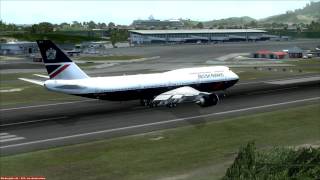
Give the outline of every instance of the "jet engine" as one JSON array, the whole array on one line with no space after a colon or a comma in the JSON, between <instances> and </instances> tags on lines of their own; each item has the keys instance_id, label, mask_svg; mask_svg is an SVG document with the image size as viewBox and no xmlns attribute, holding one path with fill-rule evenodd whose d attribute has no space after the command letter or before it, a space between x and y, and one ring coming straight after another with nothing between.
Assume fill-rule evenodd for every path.
<instances>
[{"instance_id":1,"label":"jet engine","mask_svg":"<svg viewBox=\"0 0 320 180\"><path fill-rule=\"evenodd\" d=\"M205 95L201 96L197 102L198 105L202 107L204 107L213 106L218 104L220 100L220 98L218 94L212 93L213 94Z\"/></svg>"}]
</instances>

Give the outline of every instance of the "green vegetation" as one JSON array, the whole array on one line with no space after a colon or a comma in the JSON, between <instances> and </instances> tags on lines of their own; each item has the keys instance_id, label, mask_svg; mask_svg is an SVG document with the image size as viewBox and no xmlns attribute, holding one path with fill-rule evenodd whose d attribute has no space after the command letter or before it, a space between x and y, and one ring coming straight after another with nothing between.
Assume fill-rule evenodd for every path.
<instances>
[{"instance_id":1,"label":"green vegetation","mask_svg":"<svg viewBox=\"0 0 320 180\"><path fill-rule=\"evenodd\" d=\"M31 83L23 82L17 82L13 83L1 83L1 90L20 89L22 89L22 91L10 92L0 92L0 97L1 101L0 106L2 108L8 107L19 104L23 104L42 103L57 102L66 101L77 100L81 100L81 98L76 96L67 95L59 93L51 92L45 89L44 87L30 84Z\"/></svg>"},{"instance_id":2,"label":"green vegetation","mask_svg":"<svg viewBox=\"0 0 320 180\"><path fill-rule=\"evenodd\" d=\"M41 39L49 39L57 43L71 43L75 44L76 43L80 43L84 41L95 41L102 40L101 38L84 36L76 35L72 35L57 33L43 33L39 34L25 33L9 33L11 34L2 35L2 37L9 37L14 38L19 40L28 41L35 41Z\"/></svg>"},{"instance_id":3,"label":"green vegetation","mask_svg":"<svg viewBox=\"0 0 320 180\"><path fill-rule=\"evenodd\" d=\"M216 28L223 29L234 28L238 29L247 28L262 28L266 29L273 34L288 36L299 38L320 38L320 10L320 2L311 2L301 9L297 9L293 11L288 11L284 14L281 14L269 17L259 20L247 16L239 17L232 17L224 19L215 20L202 22L201 21L183 20L185 27L192 28ZM196 26L200 23L203 23L203 26Z\"/></svg>"},{"instance_id":4,"label":"green vegetation","mask_svg":"<svg viewBox=\"0 0 320 180\"><path fill-rule=\"evenodd\" d=\"M19 60L23 59L20 57L6 56L1 56L0 54L0 61L6 61L11 60L9 61L15 60Z\"/></svg>"},{"instance_id":5,"label":"green vegetation","mask_svg":"<svg viewBox=\"0 0 320 180\"><path fill-rule=\"evenodd\" d=\"M80 68L84 70L92 68L94 68L94 66L100 65L104 63L89 62L85 62L87 63L77 63L77 64Z\"/></svg>"},{"instance_id":6,"label":"green vegetation","mask_svg":"<svg viewBox=\"0 0 320 180\"><path fill-rule=\"evenodd\" d=\"M211 27L221 27L233 25L236 26L246 26L247 24L251 24L252 22L256 22L256 20L252 18L247 16L242 16L244 17L234 17L223 19L210 21L204 22L205 25ZM238 27L234 27L232 28L236 28Z\"/></svg>"},{"instance_id":7,"label":"green vegetation","mask_svg":"<svg viewBox=\"0 0 320 180\"><path fill-rule=\"evenodd\" d=\"M252 80L256 79L273 78L279 78L288 77L294 75L306 73L307 72L301 71L303 72L299 72L299 69L295 67L269 67L271 68L270 71L268 67L264 67L260 69L257 67L256 69L252 67L253 68L230 68L233 70L239 75L241 81L242 80ZM274 70L277 69L277 71ZM285 71L282 70L285 69Z\"/></svg>"},{"instance_id":8,"label":"green vegetation","mask_svg":"<svg viewBox=\"0 0 320 180\"><path fill-rule=\"evenodd\" d=\"M199 22L200 21L189 20L191 19L183 20L184 19L180 20L184 23L184 26L189 28L196 27L196 26Z\"/></svg>"},{"instance_id":9,"label":"green vegetation","mask_svg":"<svg viewBox=\"0 0 320 180\"><path fill-rule=\"evenodd\" d=\"M320 60L317 58L312 58L310 59L299 59L293 60L291 59L283 60L282 59L280 64L287 64L288 66L273 66L259 67L257 64L257 67L232 67L231 69L236 72L239 76L241 80L247 80L269 78L276 78L289 77L293 75L305 74L314 73L320 73Z\"/></svg>"},{"instance_id":10,"label":"green vegetation","mask_svg":"<svg viewBox=\"0 0 320 180\"><path fill-rule=\"evenodd\" d=\"M320 2L311 2L303 8L285 12L287 13L273 16L258 20L247 16L239 17L232 17L224 19L207 21L194 21L189 19L185 20L181 19L184 24L184 28L197 28L195 29L210 28L227 29L261 28L266 30L272 34L290 36L300 38L320 38L320 15L319 11L320 7ZM20 40L29 40L33 38L16 35L20 33L27 34L33 34L33 36L40 35L51 39L56 38L55 41L60 42L65 42L80 43L76 38L67 41L67 39L53 36L49 38L47 34L54 34L54 35L67 33L73 36L83 36L87 38L83 40L95 41L100 40L102 36L105 40L109 38L113 46L118 42L127 41L129 36L128 26L117 25L112 22L107 23L103 22L96 22L92 21L86 22L82 22L74 21L70 23L52 24L48 22L42 22L25 27L13 24L7 24L0 20L0 35L7 37L16 37ZM167 27L158 27L161 29L167 29ZM0 38L0 40L5 41L5 38Z\"/></svg>"},{"instance_id":11,"label":"green vegetation","mask_svg":"<svg viewBox=\"0 0 320 180\"><path fill-rule=\"evenodd\" d=\"M42 22L38 24L33 24L28 30L32 33L48 33L53 32L54 28L54 25L48 22Z\"/></svg>"},{"instance_id":12,"label":"green vegetation","mask_svg":"<svg viewBox=\"0 0 320 180\"><path fill-rule=\"evenodd\" d=\"M127 30L115 29L111 29L110 32L110 40L114 48L116 46L114 45L118 42L128 41L129 33Z\"/></svg>"},{"instance_id":13,"label":"green vegetation","mask_svg":"<svg viewBox=\"0 0 320 180\"><path fill-rule=\"evenodd\" d=\"M304 8L295 10L296 11L289 11L284 14L273 16L270 17L262 20L263 23L306 23L308 24L312 22L312 21L316 21L319 20L320 16L320 10L319 12L320 7L320 3L318 2L310 2L310 4L307 4Z\"/></svg>"},{"instance_id":14,"label":"green vegetation","mask_svg":"<svg viewBox=\"0 0 320 180\"><path fill-rule=\"evenodd\" d=\"M279 72L281 73L276 73L273 71L264 70L258 71L260 70L250 69L246 69L246 71L238 73L237 73L239 76L241 80L248 80L259 79L268 77L269 78L284 77L286 74ZM288 76L293 74L287 74L287 77Z\"/></svg>"},{"instance_id":15,"label":"green vegetation","mask_svg":"<svg viewBox=\"0 0 320 180\"><path fill-rule=\"evenodd\" d=\"M201 28L199 29L206 27L223 29L224 28L239 28L248 27L246 26L254 27L251 25L257 26L257 20L256 20L253 18L246 16L242 16L244 17L232 17L224 19L215 20L200 22L202 21L183 20L184 26L190 28Z\"/></svg>"},{"instance_id":16,"label":"green vegetation","mask_svg":"<svg viewBox=\"0 0 320 180\"><path fill-rule=\"evenodd\" d=\"M22 89L22 91L12 92L1 92L0 97L1 95L1 108L8 107L18 104L31 104L36 102L37 103L48 103L52 102L53 103L65 101L81 100L81 98L74 96L70 96L62 94L51 92L49 92L42 87L38 87L34 85L26 85L17 87L16 88ZM13 88L4 88L7 89L15 89Z\"/></svg>"},{"instance_id":17,"label":"green vegetation","mask_svg":"<svg viewBox=\"0 0 320 180\"><path fill-rule=\"evenodd\" d=\"M319 24L319 30L315 31L306 31L302 32L296 31L289 31L285 29L279 29L281 30L277 29L277 30L272 29L268 29L269 34L285 36L289 36L293 38L320 38L320 22Z\"/></svg>"},{"instance_id":18,"label":"green vegetation","mask_svg":"<svg viewBox=\"0 0 320 180\"><path fill-rule=\"evenodd\" d=\"M297 150L292 148L275 148L268 150L258 152L254 142L249 142L246 146L241 148L234 162L231 167L229 167L223 179L255 180L256 179L320 179L320 148L307 147L301 148Z\"/></svg>"},{"instance_id":19,"label":"green vegetation","mask_svg":"<svg viewBox=\"0 0 320 180\"><path fill-rule=\"evenodd\" d=\"M305 59L293 60L289 60L283 61L284 63L291 64L299 66L304 66L308 65L315 66L320 66L320 59L315 58L311 58L309 59Z\"/></svg>"},{"instance_id":20,"label":"green vegetation","mask_svg":"<svg viewBox=\"0 0 320 180\"><path fill-rule=\"evenodd\" d=\"M5 74L0 76L1 81L0 84L0 90L21 89L23 91L9 92L0 92L0 108L8 107L19 104L45 103L52 102L68 101L75 100L79 100L83 98L75 96L67 95L59 93L51 92L47 90L43 87L19 80L17 79L21 77L28 78L34 78L36 77L29 73L15 73L13 74Z\"/></svg>"},{"instance_id":21,"label":"green vegetation","mask_svg":"<svg viewBox=\"0 0 320 180\"><path fill-rule=\"evenodd\" d=\"M23 31L31 33L48 33L56 31L86 31L94 29L103 29L108 30L106 29L116 28L115 24L112 22L110 22L107 27L106 23L97 23L93 21L86 22L82 22L74 21L72 23L68 23L54 24L47 22L41 22L37 24L34 24L30 26L20 26L13 24L7 24L0 20L0 31Z\"/></svg>"},{"instance_id":22,"label":"green vegetation","mask_svg":"<svg viewBox=\"0 0 320 180\"><path fill-rule=\"evenodd\" d=\"M96 61L100 61L117 60L127 60L140 59L144 57L142 56L137 56L121 55L115 55L111 56L82 56L74 59L76 59L77 60Z\"/></svg>"},{"instance_id":23,"label":"green vegetation","mask_svg":"<svg viewBox=\"0 0 320 180\"><path fill-rule=\"evenodd\" d=\"M31 73L11 73L7 74L0 74L0 77L1 83L8 81L21 81L17 79L19 78L24 77L26 78L29 78L34 77ZM1 88L3 87L2 85Z\"/></svg>"},{"instance_id":24,"label":"green vegetation","mask_svg":"<svg viewBox=\"0 0 320 180\"><path fill-rule=\"evenodd\" d=\"M14 38L19 40L34 41L38 39L50 39L56 42L61 43L80 43L84 41L94 41L105 40L109 37L113 46L118 42L128 41L129 34L127 29L121 29L117 28L113 22L110 22L108 26L104 23L96 23L93 21L79 23L81 22L74 21L70 24L66 23L56 24L52 24L48 22L43 22L29 26L20 26L13 24L6 24L0 20L0 41L5 42L7 38Z\"/></svg>"},{"instance_id":25,"label":"green vegetation","mask_svg":"<svg viewBox=\"0 0 320 180\"><path fill-rule=\"evenodd\" d=\"M185 177L185 179L216 179L223 176L227 168L232 162L238 149L243 143L255 140L258 147L263 149L275 146L291 146L318 142L320 135L319 127L320 123L318 119L320 115L320 103L316 104L286 109L270 112L260 113L217 121L205 122L209 119L203 119L201 123L194 126L184 127L135 136L124 137L56 148L52 149L16 155L1 157L0 164L5 164L5 166L1 166L1 174L6 176L11 175L17 176L22 175L43 175L50 179L80 179L84 177L92 179L156 179L166 177Z\"/></svg>"},{"instance_id":26,"label":"green vegetation","mask_svg":"<svg viewBox=\"0 0 320 180\"><path fill-rule=\"evenodd\" d=\"M314 58L310 58L312 59L302 59L295 61L290 60L286 61L284 61L284 63L289 64L295 65L296 66L290 69L292 69L296 71L299 70L301 70L306 73L320 73L320 59Z\"/></svg>"}]
</instances>

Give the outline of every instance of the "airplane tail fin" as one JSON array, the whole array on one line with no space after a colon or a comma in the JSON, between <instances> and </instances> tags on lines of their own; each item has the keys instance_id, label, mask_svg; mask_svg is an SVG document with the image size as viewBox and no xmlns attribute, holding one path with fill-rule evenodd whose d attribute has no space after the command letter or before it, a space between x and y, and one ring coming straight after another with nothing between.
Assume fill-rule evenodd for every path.
<instances>
[{"instance_id":1,"label":"airplane tail fin","mask_svg":"<svg viewBox=\"0 0 320 180\"><path fill-rule=\"evenodd\" d=\"M46 68L50 79L63 79L67 80L76 79L80 79L89 78L89 76L78 67L67 55L50 40L37 40L37 43Z\"/></svg>"}]
</instances>

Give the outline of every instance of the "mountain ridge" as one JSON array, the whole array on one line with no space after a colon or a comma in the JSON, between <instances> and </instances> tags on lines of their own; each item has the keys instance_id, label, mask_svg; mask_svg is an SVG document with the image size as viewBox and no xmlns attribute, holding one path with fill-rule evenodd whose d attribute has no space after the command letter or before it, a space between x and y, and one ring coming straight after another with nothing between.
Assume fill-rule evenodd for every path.
<instances>
[{"instance_id":1,"label":"mountain ridge","mask_svg":"<svg viewBox=\"0 0 320 180\"><path fill-rule=\"evenodd\" d=\"M247 16L237 17L231 17L222 19L207 21L203 21L183 20L183 21L186 25L187 26L191 27L193 26L197 26L197 24L202 23L205 27L224 26L228 25L239 26L249 25L255 26L257 23L262 24L270 24L274 23L283 24L301 24L299 23L307 24L311 24L309 23L320 21L320 1L318 2L312 2L308 3L305 7L291 11L287 11L286 13L282 14L275 15L260 19L255 19L251 17Z\"/></svg>"}]
</instances>

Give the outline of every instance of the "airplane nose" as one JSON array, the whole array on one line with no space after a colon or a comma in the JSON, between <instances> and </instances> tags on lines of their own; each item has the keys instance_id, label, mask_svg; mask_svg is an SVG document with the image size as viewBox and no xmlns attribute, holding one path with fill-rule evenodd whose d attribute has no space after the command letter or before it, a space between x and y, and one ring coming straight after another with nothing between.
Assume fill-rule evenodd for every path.
<instances>
[{"instance_id":1,"label":"airplane nose","mask_svg":"<svg viewBox=\"0 0 320 180\"><path fill-rule=\"evenodd\" d=\"M239 80L239 76L235 73L232 71L231 70L233 78L237 80Z\"/></svg>"},{"instance_id":2,"label":"airplane nose","mask_svg":"<svg viewBox=\"0 0 320 180\"><path fill-rule=\"evenodd\" d=\"M240 80L239 79L239 76L235 73L234 72L236 79Z\"/></svg>"}]
</instances>

